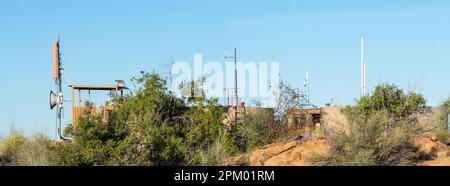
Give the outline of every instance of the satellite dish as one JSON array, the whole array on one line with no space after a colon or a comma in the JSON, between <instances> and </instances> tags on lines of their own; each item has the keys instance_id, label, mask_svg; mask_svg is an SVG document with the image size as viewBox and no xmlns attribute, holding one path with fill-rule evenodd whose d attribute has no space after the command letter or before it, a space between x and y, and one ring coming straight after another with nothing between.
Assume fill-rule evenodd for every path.
<instances>
[{"instance_id":1,"label":"satellite dish","mask_svg":"<svg viewBox=\"0 0 450 186\"><path fill-rule=\"evenodd\" d=\"M49 103L51 111L55 106L56 106L58 101L56 100L58 99L56 95L53 91L50 91L49 98Z\"/></svg>"}]
</instances>

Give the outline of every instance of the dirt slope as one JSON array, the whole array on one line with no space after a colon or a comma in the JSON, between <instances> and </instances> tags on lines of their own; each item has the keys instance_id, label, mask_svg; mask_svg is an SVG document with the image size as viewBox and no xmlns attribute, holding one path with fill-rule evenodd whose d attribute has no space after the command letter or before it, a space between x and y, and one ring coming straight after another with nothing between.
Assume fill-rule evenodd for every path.
<instances>
[{"instance_id":1,"label":"dirt slope","mask_svg":"<svg viewBox=\"0 0 450 186\"><path fill-rule=\"evenodd\" d=\"M414 137L415 144L417 145L418 149L418 155L420 159L422 159L417 162L417 165L428 166L450 166L450 146L447 145L440 142L436 140L434 134L428 132L423 134Z\"/></svg>"},{"instance_id":2,"label":"dirt slope","mask_svg":"<svg viewBox=\"0 0 450 186\"><path fill-rule=\"evenodd\" d=\"M235 157L230 158L225 160L224 165L240 165L263 166L303 166L308 164L305 160L309 157L319 156L324 155L329 152L329 145L328 140L315 140L307 141L293 140L285 142L275 143L267 145L263 147L257 149L252 152Z\"/></svg>"}]
</instances>

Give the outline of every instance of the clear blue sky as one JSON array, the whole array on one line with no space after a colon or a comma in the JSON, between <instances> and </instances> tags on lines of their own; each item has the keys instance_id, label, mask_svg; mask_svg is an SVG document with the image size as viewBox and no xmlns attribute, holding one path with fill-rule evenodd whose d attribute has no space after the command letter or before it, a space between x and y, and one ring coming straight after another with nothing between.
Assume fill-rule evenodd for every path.
<instances>
[{"instance_id":1,"label":"clear blue sky","mask_svg":"<svg viewBox=\"0 0 450 186\"><path fill-rule=\"evenodd\" d=\"M224 48L238 47L239 58L244 61L279 61L281 77L301 89L305 72L309 71L311 79L311 101L317 105L322 105L334 97L334 104L353 104L359 95L360 81L359 47L360 37L364 35L367 67L367 84L369 92L378 82L393 82L406 90L413 89L423 93L428 100L428 105L437 105L450 95L450 0L396 0L362 1L358 0L238 1L231 0L223 1L99 1L27 1L17 0L0 2L0 78L1 82L0 111L0 135L6 135L11 124L28 134L43 132L54 138L55 122L55 113L48 108L48 92L55 89L52 77L52 44L60 31L65 72L73 83L88 84L112 84L116 78L128 80L142 70L163 72L172 55L179 60L192 61L194 52L202 53L205 60L223 61ZM66 109L65 120L70 121L70 112ZM65 98L69 99L69 90L65 88Z\"/></svg>"}]
</instances>

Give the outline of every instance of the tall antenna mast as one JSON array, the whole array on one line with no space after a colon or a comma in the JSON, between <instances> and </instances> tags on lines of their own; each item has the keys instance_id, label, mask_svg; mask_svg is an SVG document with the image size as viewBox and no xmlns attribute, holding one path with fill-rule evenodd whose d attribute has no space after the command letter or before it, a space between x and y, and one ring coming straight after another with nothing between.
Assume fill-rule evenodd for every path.
<instances>
[{"instance_id":1,"label":"tall antenna mast","mask_svg":"<svg viewBox=\"0 0 450 186\"><path fill-rule=\"evenodd\" d=\"M305 77L304 83L304 87L306 87L307 91L307 104L309 107L310 103L310 93L309 84L310 84L308 72L306 72Z\"/></svg>"},{"instance_id":2,"label":"tall antenna mast","mask_svg":"<svg viewBox=\"0 0 450 186\"><path fill-rule=\"evenodd\" d=\"M364 39L365 38L361 37L361 97L362 97L366 95L366 64L364 58Z\"/></svg>"},{"instance_id":3,"label":"tall antenna mast","mask_svg":"<svg viewBox=\"0 0 450 186\"><path fill-rule=\"evenodd\" d=\"M238 94L238 90L237 81L238 83L237 76L237 55L236 48L234 48L234 56L225 56L225 59L234 59L235 69L235 85L234 89L235 95L235 115L234 113L235 117L235 122L237 125L238 116L237 118L238 112L238 107L239 103Z\"/></svg>"},{"instance_id":4,"label":"tall antenna mast","mask_svg":"<svg viewBox=\"0 0 450 186\"><path fill-rule=\"evenodd\" d=\"M63 109L63 103L62 82L62 72L63 70L61 60L60 45L60 41L59 32L57 41L54 42L53 47L53 77L56 87L56 94L52 91L50 91L49 99L50 105L50 109L52 109L56 106L56 127L57 137L64 140L67 139L63 137L61 128Z\"/></svg>"},{"instance_id":5,"label":"tall antenna mast","mask_svg":"<svg viewBox=\"0 0 450 186\"><path fill-rule=\"evenodd\" d=\"M61 78L62 70L60 48L60 40L59 31L58 33L58 38L54 45L54 65L56 65L54 70L56 70L54 76L55 74L54 78L57 90L56 95L57 100L56 121L58 135L60 139L64 139L62 136L62 131L61 127L62 119L62 110L63 106L62 104L63 100L62 87L62 82Z\"/></svg>"},{"instance_id":6,"label":"tall antenna mast","mask_svg":"<svg viewBox=\"0 0 450 186\"><path fill-rule=\"evenodd\" d=\"M238 88L237 81L238 83L237 76L237 55L236 48L234 48L234 54L235 70L235 87L236 103L236 112L235 117L236 115L236 122L237 120L237 108L239 103L238 102Z\"/></svg>"},{"instance_id":7,"label":"tall antenna mast","mask_svg":"<svg viewBox=\"0 0 450 186\"><path fill-rule=\"evenodd\" d=\"M172 69L174 64L174 60L175 61L173 56L172 55L171 61L169 73L170 89L170 91L169 89L171 95L173 95L173 84Z\"/></svg>"}]
</instances>

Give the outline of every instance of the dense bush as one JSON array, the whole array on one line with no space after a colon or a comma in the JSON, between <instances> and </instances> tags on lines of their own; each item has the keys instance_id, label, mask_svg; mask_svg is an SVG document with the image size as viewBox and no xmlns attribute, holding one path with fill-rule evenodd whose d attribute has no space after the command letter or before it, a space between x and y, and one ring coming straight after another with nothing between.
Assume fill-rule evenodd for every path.
<instances>
[{"instance_id":1,"label":"dense bush","mask_svg":"<svg viewBox=\"0 0 450 186\"><path fill-rule=\"evenodd\" d=\"M332 152L328 163L332 165L370 165L368 166L379 165L383 166L390 165L408 165L414 154L412 152L414 146L411 140L412 128L407 123L400 121L393 121L384 110L372 114L371 116L367 117L358 112L348 111L347 115L349 127L349 131L340 131L332 137Z\"/></svg>"},{"instance_id":2,"label":"dense bush","mask_svg":"<svg viewBox=\"0 0 450 186\"><path fill-rule=\"evenodd\" d=\"M450 113L450 98L449 98L440 105L439 109L439 113L437 121L436 133L436 137L442 142L447 144L450 143L450 136L448 132L448 113Z\"/></svg>"},{"instance_id":3,"label":"dense bush","mask_svg":"<svg viewBox=\"0 0 450 186\"><path fill-rule=\"evenodd\" d=\"M419 94L411 92L406 94L396 86L391 84L382 84L377 86L372 94L361 98L358 102L356 106L347 106L342 112L346 115L348 122L347 130L341 130L332 135L331 140L331 145L332 149L330 155L324 158L323 164L334 165L409 165L416 154L413 153L415 148L410 137L416 132L417 115L427 109L425 105L425 99Z\"/></svg>"},{"instance_id":4,"label":"dense bush","mask_svg":"<svg viewBox=\"0 0 450 186\"><path fill-rule=\"evenodd\" d=\"M183 115L185 109L182 101L174 97L168 93L165 87L166 82L156 74L143 73L141 78L135 79L137 84L143 84L143 87L139 88L133 95L128 96L125 102L117 106L116 117L113 117L113 122L120 126L124 126L127 133L125 139L120 141L119 147L117 149L117 157L119 165L176 165L183 164L186 160L187 147L184 143L185 133L185 126L177 118Z\"/></svg>"},{"instance_id":5,"label":"dense bush","mask_svg":"<svg viewBox=\"0 0 450 186\"><path fill-rule=\"evenodd\" d=\"M254 148L262 146L270 143L274 141L278 138L278 131L276 127L280 125L274 126L273 117L273 111L266 109L262 109L251 113L247 114L242 122L242 124L239 129L242 133L245 138L243 142L245 147L245 151L253 150Z\"/></svg>"},{"instance_id":6,"label":"dense bush","mask_svg":"<svg viewBox=\"0 0 450 186\"><path fill-rule=\"evenodd\" d=\"M101 114L92 113L92 106L88 103L72 134L73 138L73 143L65 143L57 147L57 162L61 165L185 165L214 164L218 162L216 158L228 156L234 151L233 146L224 130L222 123L222 108L218 105L217 99L202 97L186 97L178 98L172 95L166 88L166 81L156 74L142 72L142 77L132 79L140 87L135 92L120 99L112 100L113 110L109 118L105 121Z\"/></svg>"},{"instance_id":7,"label":"dense bush","mask_svg":"<svg viewBox=\"0 0 450 186\"><path fill-rule=\"evenodd\" d=\"M427 109L426 104L426 100L420 93L410 92L405 94L397 85L384 83L376 86L374 91L371 95L362 97L358 102L355 108L367 116L369 116L374 113L380 110L387 111L387 115L388 114L396 119L409 119L414 121L417 113L420 113Z\"/></svg>"},{"instance_id":8,"label":"dense bush","mask_svg":"<svg viewBox=\"0 0 450 186\"><path fill-rule=\"evenodd\" d=\"M54 150L56 154L56 162L60 165L107 165L114 162L113 151L123 137L120 132L116 131L113 123L104 121L102 112L99 114L94 112L92 103L86 103L84 111L80 116L75 129L71 133L74 142L59 143Z\"/></svg>"}]
</instances>

